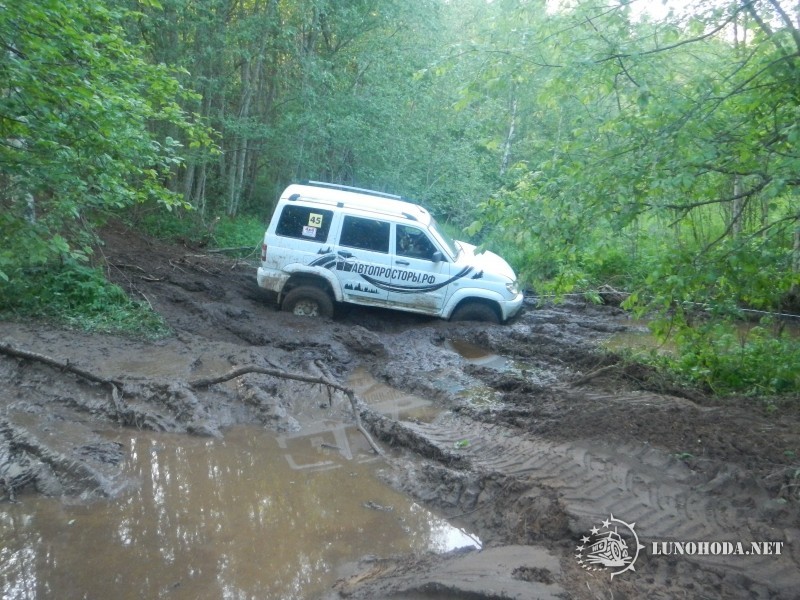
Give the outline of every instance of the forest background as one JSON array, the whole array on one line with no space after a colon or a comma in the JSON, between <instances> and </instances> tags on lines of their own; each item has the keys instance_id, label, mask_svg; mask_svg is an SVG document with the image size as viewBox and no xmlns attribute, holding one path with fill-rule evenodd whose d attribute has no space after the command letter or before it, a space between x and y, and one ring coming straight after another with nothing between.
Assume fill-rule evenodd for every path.
<instances>
[{"instance_id":1,"label":"forest background","mask_svg":"<svg viewBox=\"0 0 800 600\"><path fill-rule=\"evenodd\" d=\"M650 356L684 378L720 393L739 392L761 397L800 392L800 344L787 316L800 306L800 3L790 0L698 0L655 15L648 0L83 0L0 0L0 300L5 316L44 315L95 328L140 327L146 308L105 281L95 231L108 218L123 219L151 232L215 246L257 246L278 195L289 181L315 179L383 190L418 199L456 234L507 256L527 287L542 296L578 293L597 300L602 285L625 293L627 309L648 315L655 333L670 340L671 353Z\"/></svg>"}]
</instances>

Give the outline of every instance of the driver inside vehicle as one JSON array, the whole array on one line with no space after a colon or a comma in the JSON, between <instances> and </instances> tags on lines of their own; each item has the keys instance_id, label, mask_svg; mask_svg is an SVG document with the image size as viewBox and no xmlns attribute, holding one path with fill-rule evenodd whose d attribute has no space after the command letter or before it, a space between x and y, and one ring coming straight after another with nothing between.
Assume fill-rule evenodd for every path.
<instances>
[{"instance_id":1,"label":"driver inside vehicle","mask_svg":"<svg viewBox=\"0 0 800 600\"><path fill-rule=\"evenodd\" d=\"M402 225L397 225L397 243L396 254L402 256L426 260L432 260L435 248L423 231L414 227Z\"/></svg>"}]
</instances>

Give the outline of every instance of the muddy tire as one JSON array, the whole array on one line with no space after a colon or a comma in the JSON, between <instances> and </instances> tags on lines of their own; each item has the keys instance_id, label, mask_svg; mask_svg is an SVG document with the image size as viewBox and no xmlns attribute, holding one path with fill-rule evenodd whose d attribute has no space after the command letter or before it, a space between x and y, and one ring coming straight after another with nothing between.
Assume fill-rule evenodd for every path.
<instances>
[{"instance_id":1,"label":"muddy tire","mask_svg":"<svg viewBox=\"0 0 800 600\"><path fill-rule=\"evenodd\" d=\"M282 310L301 316L321 317L330 318L333 314L333 303L329 295L323 290L317 287L311 286L300 286L287 293L281 305Z\"/></svg>"},{"instance_id":2,"label":"muddy tire","mask_svg":"<svg viewBox=\"0 0 800 600\"><path fill-rule=\"evenodd\" d=\"M487 304L479 302L470 301L463 303L456 308L451 317L451 321L478 321L498 324L500 321L498 314L492 307Z\"/></svg>"}]
</instances>

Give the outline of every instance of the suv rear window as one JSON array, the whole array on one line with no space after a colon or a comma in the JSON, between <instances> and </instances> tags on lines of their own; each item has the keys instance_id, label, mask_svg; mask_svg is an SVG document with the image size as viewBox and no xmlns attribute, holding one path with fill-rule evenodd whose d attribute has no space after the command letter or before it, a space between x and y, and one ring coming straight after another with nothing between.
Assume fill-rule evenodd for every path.
<instances>
[{"instance_id":1,"label":"suv rear window","mask_svg":"<svg viewBox=\"0 0 800 600\"><path fill-rule=\"evenodd\" d=\"M384 253L388 253L389 249L390 223L371 219L351 216L345 216L340 237L340 245L372 251Z\"/></svg>"},{"instance_id":2,"label":"suv rear window","mask_svg":"<svg viewBox=\"0 0 800 600\"><path fill-rule=\"evenodd\" d=\"M333 216L333 211L294 205L286 205L283 209L276 228L276 234L280 236L318 241L322 243L326 243Z\"/></svg>"}]
</instances>

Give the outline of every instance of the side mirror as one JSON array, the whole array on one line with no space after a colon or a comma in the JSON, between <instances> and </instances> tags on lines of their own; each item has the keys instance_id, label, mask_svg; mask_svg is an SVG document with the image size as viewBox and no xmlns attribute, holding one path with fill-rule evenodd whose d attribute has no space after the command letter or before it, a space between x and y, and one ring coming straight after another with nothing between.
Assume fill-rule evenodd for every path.
<instances>
[{"instance_id":1,"label":"side mirror","mask_svg":"<svg viewBox=\"0 0 800 600\"><path fill-rule=\"evenodd\" d=\"M441 262L445 259L444 258L443 254L439 251L435 251L432 256L432 260L436 263Z\"/></svg>"}]
</instances>

